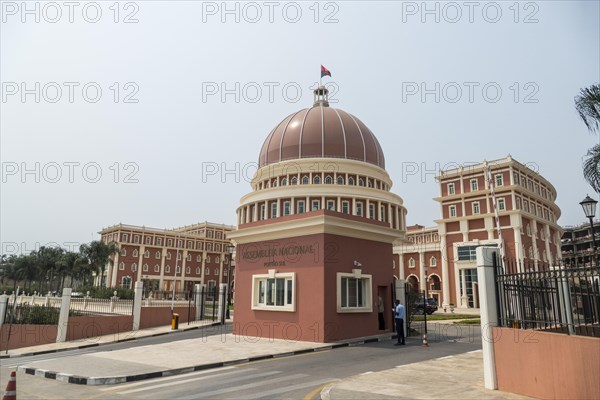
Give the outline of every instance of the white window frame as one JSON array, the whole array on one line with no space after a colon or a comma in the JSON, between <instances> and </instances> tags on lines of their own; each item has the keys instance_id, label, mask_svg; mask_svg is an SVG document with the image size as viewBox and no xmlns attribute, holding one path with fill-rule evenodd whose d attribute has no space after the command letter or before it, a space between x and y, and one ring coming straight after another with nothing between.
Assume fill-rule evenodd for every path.
<instances>
[{"instance_id":1,"label":"white window frame","mask_svg":"<svg viewBox=\"0 0 600 400\"><path fill-rule=\"evenodd\" d=\"M316 211L320 209L320 200L312 200L311 203L311 211Z\"/></svg>"},{"instance_id":2,"label":"white window frame","mask_svg":"<svg viewBox=\"0 0 600 400\"><path fill-rule=\"evenodd\" d=\"M356 208L355 212L357 216L363 216L363 203L361 202L356 202Z\"/></svg>"},{"instance_id":3,"label":"white window frame","mask_svg":"<svg viewBox=\"0 0 600 400\"><path fill-rule=\"evenodd\" d=\"M481 214L481 211L480 204L478 201L474 201L472 204L472 211L473 215L477 215Z\"/></svg>"},{"instance_id":4,"label":"white window frame","mask_svg":"<svg viewBox=\"0 0 600 400\"><path fill-rule=\"evenodd\" d=\"M409 260L409 268L415 268L415 262L414 258L411 257Z\"/></svg>"},{"instance_id":5,"label":"white window frame","mask_svg":"<svg viewBox=\"0 0 600 400\"><path fill-rule=\"evenodd\" d=\"M435 256L431 256L430 261L430 266L432 267L436 267L437 265L437 261Z\"/></svg>"},{"instance_id":6,"label":"white window frame","mask_svg":"<svg viewBox=\"0 0 600 400\"><path fill-rule=\"evenodd\" d=\"M478 190L478 183L477 179L471 179L470 181L470 185L471 191L475 191Z\"/></svg>"},{"instance_id":7,"label":"white window frame","mask_svg":"<svg viewBox=\"0 0 600 400\"><path fill-rule=\"evenodd\" d=\"M291 201L285 201L283 205L283 215L286 216L291 214Z\"/></svg>"},{"instance_id":8,"label":"white window frame","mask_svg":"<svg viewBox=\"0 0 600 400\"><path fill-rule=\"evenodd\" d=\"M297 203L298 212L296 213L300 214L306 212L305 204L305 200L298 200Z\"/></svg>"},{"instance_id":9,"label":"white window frame","mask_svg":"<svg viewBox=\"0 0 600 400\"><path fill-rule=\"evenodd\" d=\"M496 175L495 176L495 186L498 187L503 186L503 176L502 174L498 174Z\"/></svg>"},{"instance_id":10,"label":"white window frame","mask_svg":"<svg viewBox=\"0 0 600 400\"><path fill-rule=\"evenodd\" d=\"M295 312L296 282L296 275L294 272L280 273L276 273L275 270L269 270L269 273L265 274L257 274L252 276L251 309L256 310L290 312ZM271 280L284 279L284 305L267 305L266 300L267 300L266 287L268 280ZM288 282L291 281L291 303L288 303ZM261 295L261 287L264 287L264 296ZM276 291L271 292L276 296Z\"/></svg>"},{"instance_id":11,"label":"white window frame","mask_svg":"<svg viewBox=\"0 0 600 400\"><path fill-rule=\"evenodd\" d=\"M154 272L160 272L160 267L157 263L154 267Z\"/></svg>"},{"instance_id":12,"label":"white window frame","mask_svg":"<svg viewBox=\"0 0 600 400\"><path fill-rule=\"evenodd\" d=\"M342 201L342 212L348 214L349 214L350 210L350 202L348 201Z\"/></svg>"},{"instance_id":13,"label":"white window frame","mask_svg":"<svg viewBox=\"0 0 600 400\"><path fill-rule=\"evenodd\" d=\"M336 211L335 204L336 203L335 200L326 200L326 209L330 211Z\"/></svg>"},{"instance_id":14,"label":"white window frame","mask_svg":"<svg viewBox=\"0 0 600 400\"><path fill-rule=\"evenodd\" d=\"M372 288L373 281L372 280L372 275L368 274L362 274L361 270L357 269L350 273L337 272L336 279L337 292L336 296L337 300L337 313L369 313L373 311ZM363 288L363 292L362 296L364 300L364 306L348 306L342 307L343 302L342 295L342 283L344 279L358 279L360 282L364 281Z\"/></svg>"},{"instance_id":15,"label":"white window frame","mask_svg":"<svg viewBox=\"0 0 600 400\"><path fill-rule=\"evenodd\" d=\"M455 186L454 182L452 182L447 184L447 190L449 195L454 195L455 193Z\"/></svg>"},{"instance_id":16,"label":"white window frame","mask_svg":"<svg viewBox=\"0 0 600 400\"><path fill-rule=\"evenodd\" d=\"M505 202L504 198L499 198L498 201L498 210L500 211L504 211L506 208Z\"/></svg>"},{"instance_id":17,"label":"white window frame","mask_svg":"<svg viewBox=\"0 0 600 400\"><path fill-rule=\"evenodd\" d=\"M456 205L450 205L449 208L449 217L456 217L457 215L456 209Z\"/></svg>"}]
</instances>

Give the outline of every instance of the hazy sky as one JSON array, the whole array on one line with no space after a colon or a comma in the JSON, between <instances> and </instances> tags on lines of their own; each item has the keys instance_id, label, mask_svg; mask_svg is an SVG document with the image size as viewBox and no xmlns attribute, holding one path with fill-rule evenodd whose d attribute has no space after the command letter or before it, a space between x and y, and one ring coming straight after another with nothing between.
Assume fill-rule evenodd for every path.
<instances>
[{"instance_id":1,"label":"hazy sky","mask_svg":"<svg viewBox=\"0 0 600 400\"><path fill-rule=\"evenodd\" d=\"M161 228L206 221L233 224L240 197L247 193L260 148L272 128L290 113L312 105L312 88L318 80L321 63L333 73L322 82L329 84L335 105L359 117L377 136L385 152L387 169L394 182L392 190L404 199L409 222L431 226L439 214L435 173L446 166L502 158L509 154L536 169L557 188L562 225L578 224L585 219L578 203L588 194L598 197L581 176L582 157L599 139L589 134L574 110L573 99L581 88L600 82L600 9L598 1L462 2L341 1L337 2L203 2L195 1L73 2L3 2L0 46L2 94L0 114L2 177L0 239L3 253L26 251L50 242L66 245L97 239L99 229L119 222Z\"/></svg>"}]
</instances>

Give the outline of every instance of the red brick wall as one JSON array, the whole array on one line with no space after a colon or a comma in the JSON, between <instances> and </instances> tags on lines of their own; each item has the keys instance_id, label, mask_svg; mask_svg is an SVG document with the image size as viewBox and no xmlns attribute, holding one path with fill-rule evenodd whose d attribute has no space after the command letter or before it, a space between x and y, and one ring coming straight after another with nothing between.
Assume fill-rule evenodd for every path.
<instances>
[{"instance_id":1,"label":"red brick wall","mask_svg":"<svg viewBox=\"0 0 600 400\"><path fill-rule=\"evenodd\" d=\"M9 324L3 324L0 334L0 351L5 351L7 348L7 341L8 343L8 349L14 349L45 344L53 343L56 341L57 333L57 325L41 325L19 324L13 324L11 329L10 340L8 340Z\"/></svg>"}]
</instances>

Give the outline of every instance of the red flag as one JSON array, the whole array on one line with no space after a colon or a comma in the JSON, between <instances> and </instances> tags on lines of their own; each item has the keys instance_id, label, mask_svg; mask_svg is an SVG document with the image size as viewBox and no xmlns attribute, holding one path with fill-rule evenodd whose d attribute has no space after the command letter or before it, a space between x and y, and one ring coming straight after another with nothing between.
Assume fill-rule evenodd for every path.
<instances>
[{"instance_id":1,"label":"red flag","mask_svg":"<svg viewBox=\"0 0 600 400\"><path fill-rule=\"evenodd\" d=\"M330 76L331 78L331 72L326 68L322 65L321 66L321 78L325 76Z\"/></svg>"}]
</instances>

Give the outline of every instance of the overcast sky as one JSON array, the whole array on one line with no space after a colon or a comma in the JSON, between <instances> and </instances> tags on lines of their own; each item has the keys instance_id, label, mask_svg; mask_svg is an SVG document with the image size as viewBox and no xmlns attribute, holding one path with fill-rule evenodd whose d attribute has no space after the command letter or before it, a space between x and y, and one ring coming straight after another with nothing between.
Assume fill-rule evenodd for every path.
<instances>
[{"instance_id":1,"label":"overcast sky","mask_svg":"<svg viewBox=\"0 0 600 400\"><path fill-rule=\"evenodd\" d=\"M357 115L377 135L385 153L387 170L394 182L392 190L403 198L408 211L408 224L432 225L439 213L435 172L448 166L512 156L538 171L557 187L562 226L581 223L585 219L578 203L588 194L597 197L581 176L582 157L599 139L589 134L574 110L573 99L579 89L600 82L600 10L598 1L478 2L426 2L383 1L225 3L188 1L80 2L73 4L30 2L2 2L1 61L2 100L0 114L2 174L0 239L3 253L24 252L51 242L65 245L99 239L98 230L118 222L160 228L168 228L204 221L233 224L239 199L248 192L261 145L273 127L291 112L313 105L311 88L318 81L321 63L333 73L324 79L332 91L332 105Z\"/></svg>"}]
</instances>

